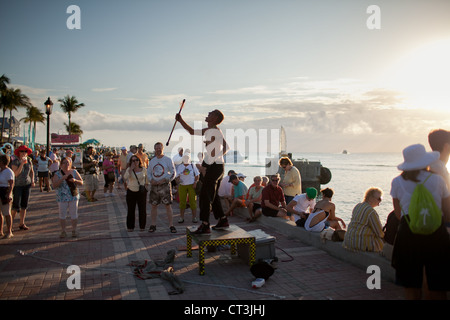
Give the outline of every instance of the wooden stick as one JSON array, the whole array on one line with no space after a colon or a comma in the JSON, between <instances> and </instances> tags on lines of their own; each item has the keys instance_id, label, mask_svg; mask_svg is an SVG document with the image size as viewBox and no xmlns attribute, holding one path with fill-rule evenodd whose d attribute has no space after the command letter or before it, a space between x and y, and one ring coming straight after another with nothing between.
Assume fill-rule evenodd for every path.
<instances>
[{"instance_id":1,"label":"wooden stick","mask_svg":"<svg viewBox=\"0 0 450 320\"><path fill-rule=\"evenodd\" d=\"M176 119L171 132L167 142L166 145L167 146L168 146L172 135L174 130L176 126L177 121ZM178 113L179 114L180 114L183 108L185 103L185 99L183 99L180 109Z\"/></svg>"}]
</instances>

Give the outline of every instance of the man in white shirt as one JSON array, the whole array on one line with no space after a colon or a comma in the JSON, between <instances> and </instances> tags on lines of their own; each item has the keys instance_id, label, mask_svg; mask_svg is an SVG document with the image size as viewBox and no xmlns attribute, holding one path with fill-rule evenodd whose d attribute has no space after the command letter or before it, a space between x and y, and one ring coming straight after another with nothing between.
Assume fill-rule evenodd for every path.
<instances>
[{"instance_id":1,"label":"man in white shirt","mask_svg":"<svg viewBox=\"0 0 450 320\"><path fill-rule=\"evenodd\" d=\"M173 214L171 205L173 200L172 194L171 181L175 179L176 173L174 164L171 158L164 155L164 147L161 142L157 142L154 146L155 155L149 163L147 171L151 186L150 196L151 212L151 225L148 232L153 232L156 230L157 206L161 203L166 206L166 211L169 222L169 228L172 233L177 233L176 229L173 225Z\"/></svg>"},{"instance_id":2,"label":"man in white shirt","mask_svg":"<svg viewBox=\"0 0 450 320\"><path fill-rule=\"evenodd\" d=\"M223 178L219 187L218 191L218 195L221 201L222 206L225 211L227 211L231 205L232 199L233 201L232 188L232 184L228 183L231 175L236 175L236 172L233 170L228 170L228 175Z\"/></svg>"},{"instance_id":3,"label":"man in white shirt","mask_svg":"<svg viewBox=\"0 0 450 320\"><path fill-rule=\"evenodd\" d=\"M290 202L287 207L288 215L290 215L290 219L299 225L298 221L302 218L306 220L308 214L314 210L316 203L315 199L317 195L317 190L314 194L313 188L309 188L312 190L310 192L305 193L295 196Z\"/></svg>"},{"instance_id":4,"label":"man in white shirt","mask_svg":"<svg viewBox=\"0 0 450 320\"><path fill-rule=\"evenodd\" d=\"M178 148L178 152L175 156L174 155L172 159L173 161L175 166L177 166L181 164L182 164L182 160L183 154L184 151L182 147L180 147Z\"/></svg>"}]
</instances>

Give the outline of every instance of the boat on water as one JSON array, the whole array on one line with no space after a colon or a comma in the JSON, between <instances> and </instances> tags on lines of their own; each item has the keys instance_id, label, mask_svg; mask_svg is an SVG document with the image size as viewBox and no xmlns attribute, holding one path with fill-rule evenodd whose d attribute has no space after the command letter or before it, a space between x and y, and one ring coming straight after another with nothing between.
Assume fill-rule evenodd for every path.
<instances>
[{"instance_id":1,"label":"boat on water","mask_svg":"<svg viewBox=\"0 0 450 320\"><path fill-rule=\"evenodd\" d=\"M287 144L286 133L284 127L281 127L280 136L280 149L278 157L273 157L266 159L266 175L270 175L279 173L282 178L284 175L284 170L279 166L278 162L281 157L289 157L294 165L300 172L302 183L302 193L309 187L315 187L318 191L321 189L321 185L325 185L331 181L332 175L330 170L322 165L320 161L310 161L306 159L292 159L292 153L287 152Z\"/></svg>"},{"instance_id":2,"label":"boat on water","mask_svg":"<svg viewBox=\"0 0 450 320\"><path fill-rule=\"evenodd\" d=\"M225 163L229 163L227 164L234 163L243 163L247 158L247 156L243 156L242 154L235 150L229 150L231 151L227 152L224 158Z\"/></svg>"}]
</instances>

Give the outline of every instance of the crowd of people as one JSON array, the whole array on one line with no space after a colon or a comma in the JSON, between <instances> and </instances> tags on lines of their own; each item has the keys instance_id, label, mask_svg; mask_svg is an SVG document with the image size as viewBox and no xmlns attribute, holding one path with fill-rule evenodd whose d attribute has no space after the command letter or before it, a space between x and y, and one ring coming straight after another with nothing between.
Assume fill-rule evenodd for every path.
<instances>
[{"instance_id":1,"label":"crowd of people","mask_svg":"<svg viewBox=\"0 0 450 320\"><path fill-rule=\"evenodd\" d=\"M38 182L41 192L55 190L61 228L60 238L66 237L66 220L70 215L72 227L72 237L77 237L78 205L80 197L79 186L84 186L84 194L88 202L97 202L96 194L103 174L103 190L105 198L115 196L114 187L125 190L127 208L126 227L129 232L133 232L136 224L136 206L138 213L138 223L141 231L145 231L147 224L147 198L151 207L150 222L148 232L156 232L158 207L163 204L168 220L169 232L177 233L173 220L172 203L178 201L180 211L179 224L185 223L186 209L190 209L193 223L201 222L195 234L207 234L211 232L209 220L212 212L218 222L212 229L225 229L229 227L228 218L237 208L245 208L248 213L247 222L254 222L262 215L290 220L307 231L319 233L329 228L336 230L346 230L342 245L349 250L381 252L385 246L383 225L375 208L381 204L383 192L378 186L367 189L361 202L355 205L348 227L336 214L336 207L332 200L335 191L329 188L318 190L311 187L302 190L300 173L287 156L279 160L280 172L269 177L255 176L249 189L244 182L247 176L230 169L225 176L223 156L229 149L218 126L223 120L223 114L218 110L213 110L205 119L208 125L200 134L207 136L213 132L213 138L206 139L206 147L220 152L208 152L198 155L199 161L194 162L188 149L179 148L178 153L172 158L164 155L164 145L160 142L155 143L152 158L145 152L142 144L122 147L119 154L114 150L107 150L98 154L93 146L86 147L82 161L82 168L74 168L73 163L74 159L72 150L53 150L48 157L44 149L33 155L27 146L18 147L11 156L4 154L0 155L1 236L11 239L13 222L16 214L20 213L19 229L28 230L25 220L31 188ZM396 281L406 288L406 297L420 299L423 288L429 298L443 298L450 287L448 272L450 265L450 239L447 229L450 225L450 178L446 167L450 152L450 131L438 129L429 133L429 143L432 151L428 153L420 143L403 149L404 162L397 167L402 173L393 180L390 193L393 199L393 210L399 225L393 248L392 264L396 271ZM418 235L413 233L408 224L408 209L414 189L419 183L424 185L431 193L436 204L442 212L442 225L430 235ZM191 134L195 134L194 130L177 113L176 120Z\"/></svg>"}]
</instances>

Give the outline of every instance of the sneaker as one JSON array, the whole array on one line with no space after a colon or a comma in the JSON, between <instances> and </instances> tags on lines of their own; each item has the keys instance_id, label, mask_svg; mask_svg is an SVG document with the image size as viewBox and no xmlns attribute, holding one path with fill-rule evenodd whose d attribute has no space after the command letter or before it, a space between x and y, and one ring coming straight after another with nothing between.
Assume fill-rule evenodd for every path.
<instances>
[{"instance_id":1,"label":"sneaker","mask_svg":"<svg viewBox=\"0 0 450 320\"><path fill-rule=\"evenodd\" d=\"M75 231L72 231L72 238L76 238L78 235L79 234Z\"/></svg>"},{"instance_id":2,"label":"sneaker","mask_svg":"<svg viewBox=\"0 0 450 320\"><path fill-rule=\"evenodd\" d=\"M209 225L209 224L207 225L203 223L201 223L201 224L196 231L192 232L194 234L210 234L211 232Z\"/></svg>"},{"instance_id":3,"label":"sneaker","mask_svg":"<svg viewBox=\"0 0 450 320\"><path fill-rule=\"evenodd\" d=\"M108 193L104 193L104 197L109 197L109 194Z\"/></svg>"},{"instance_id":4,"label":"sneaker","mask_svg":"<svg viewBox=\"0 0 450 320\"><path fill-rule=\"evenodd\" d=\"M214 230L221 230L229 227L228 219L226 218L221 218L216 225L211 228Z\"/></svg>"},{"instance_id":5,"label":"sneaker","mask_svg":"<svg viewBox=\"0 0 450 320\"><path fill-rule=\"evenodd\" d=\"M192 219L192 223L197 223L198 221L198 219L196 217Z\"/></svg>"},{"instance_id":6,"label":"sneaker","mask_svg":"<svg viewBox=\"0 0 450 320\"><path fill-rule=\"evenodd\" d=\"M60 238L65 238L66 236L66 232L64 231L62 231L60 235Z\"/></svg>"},{"instance_id":7,"label":"sneaker","mask_svg":"<svg viewBox=\"0 0 450 320\"><path fill-rule=\"evenodd\" d=\"M181 223L179 224L184 223L184 219L183 218L179 218L178 223Z\"/></svg>"}]
</instances>

